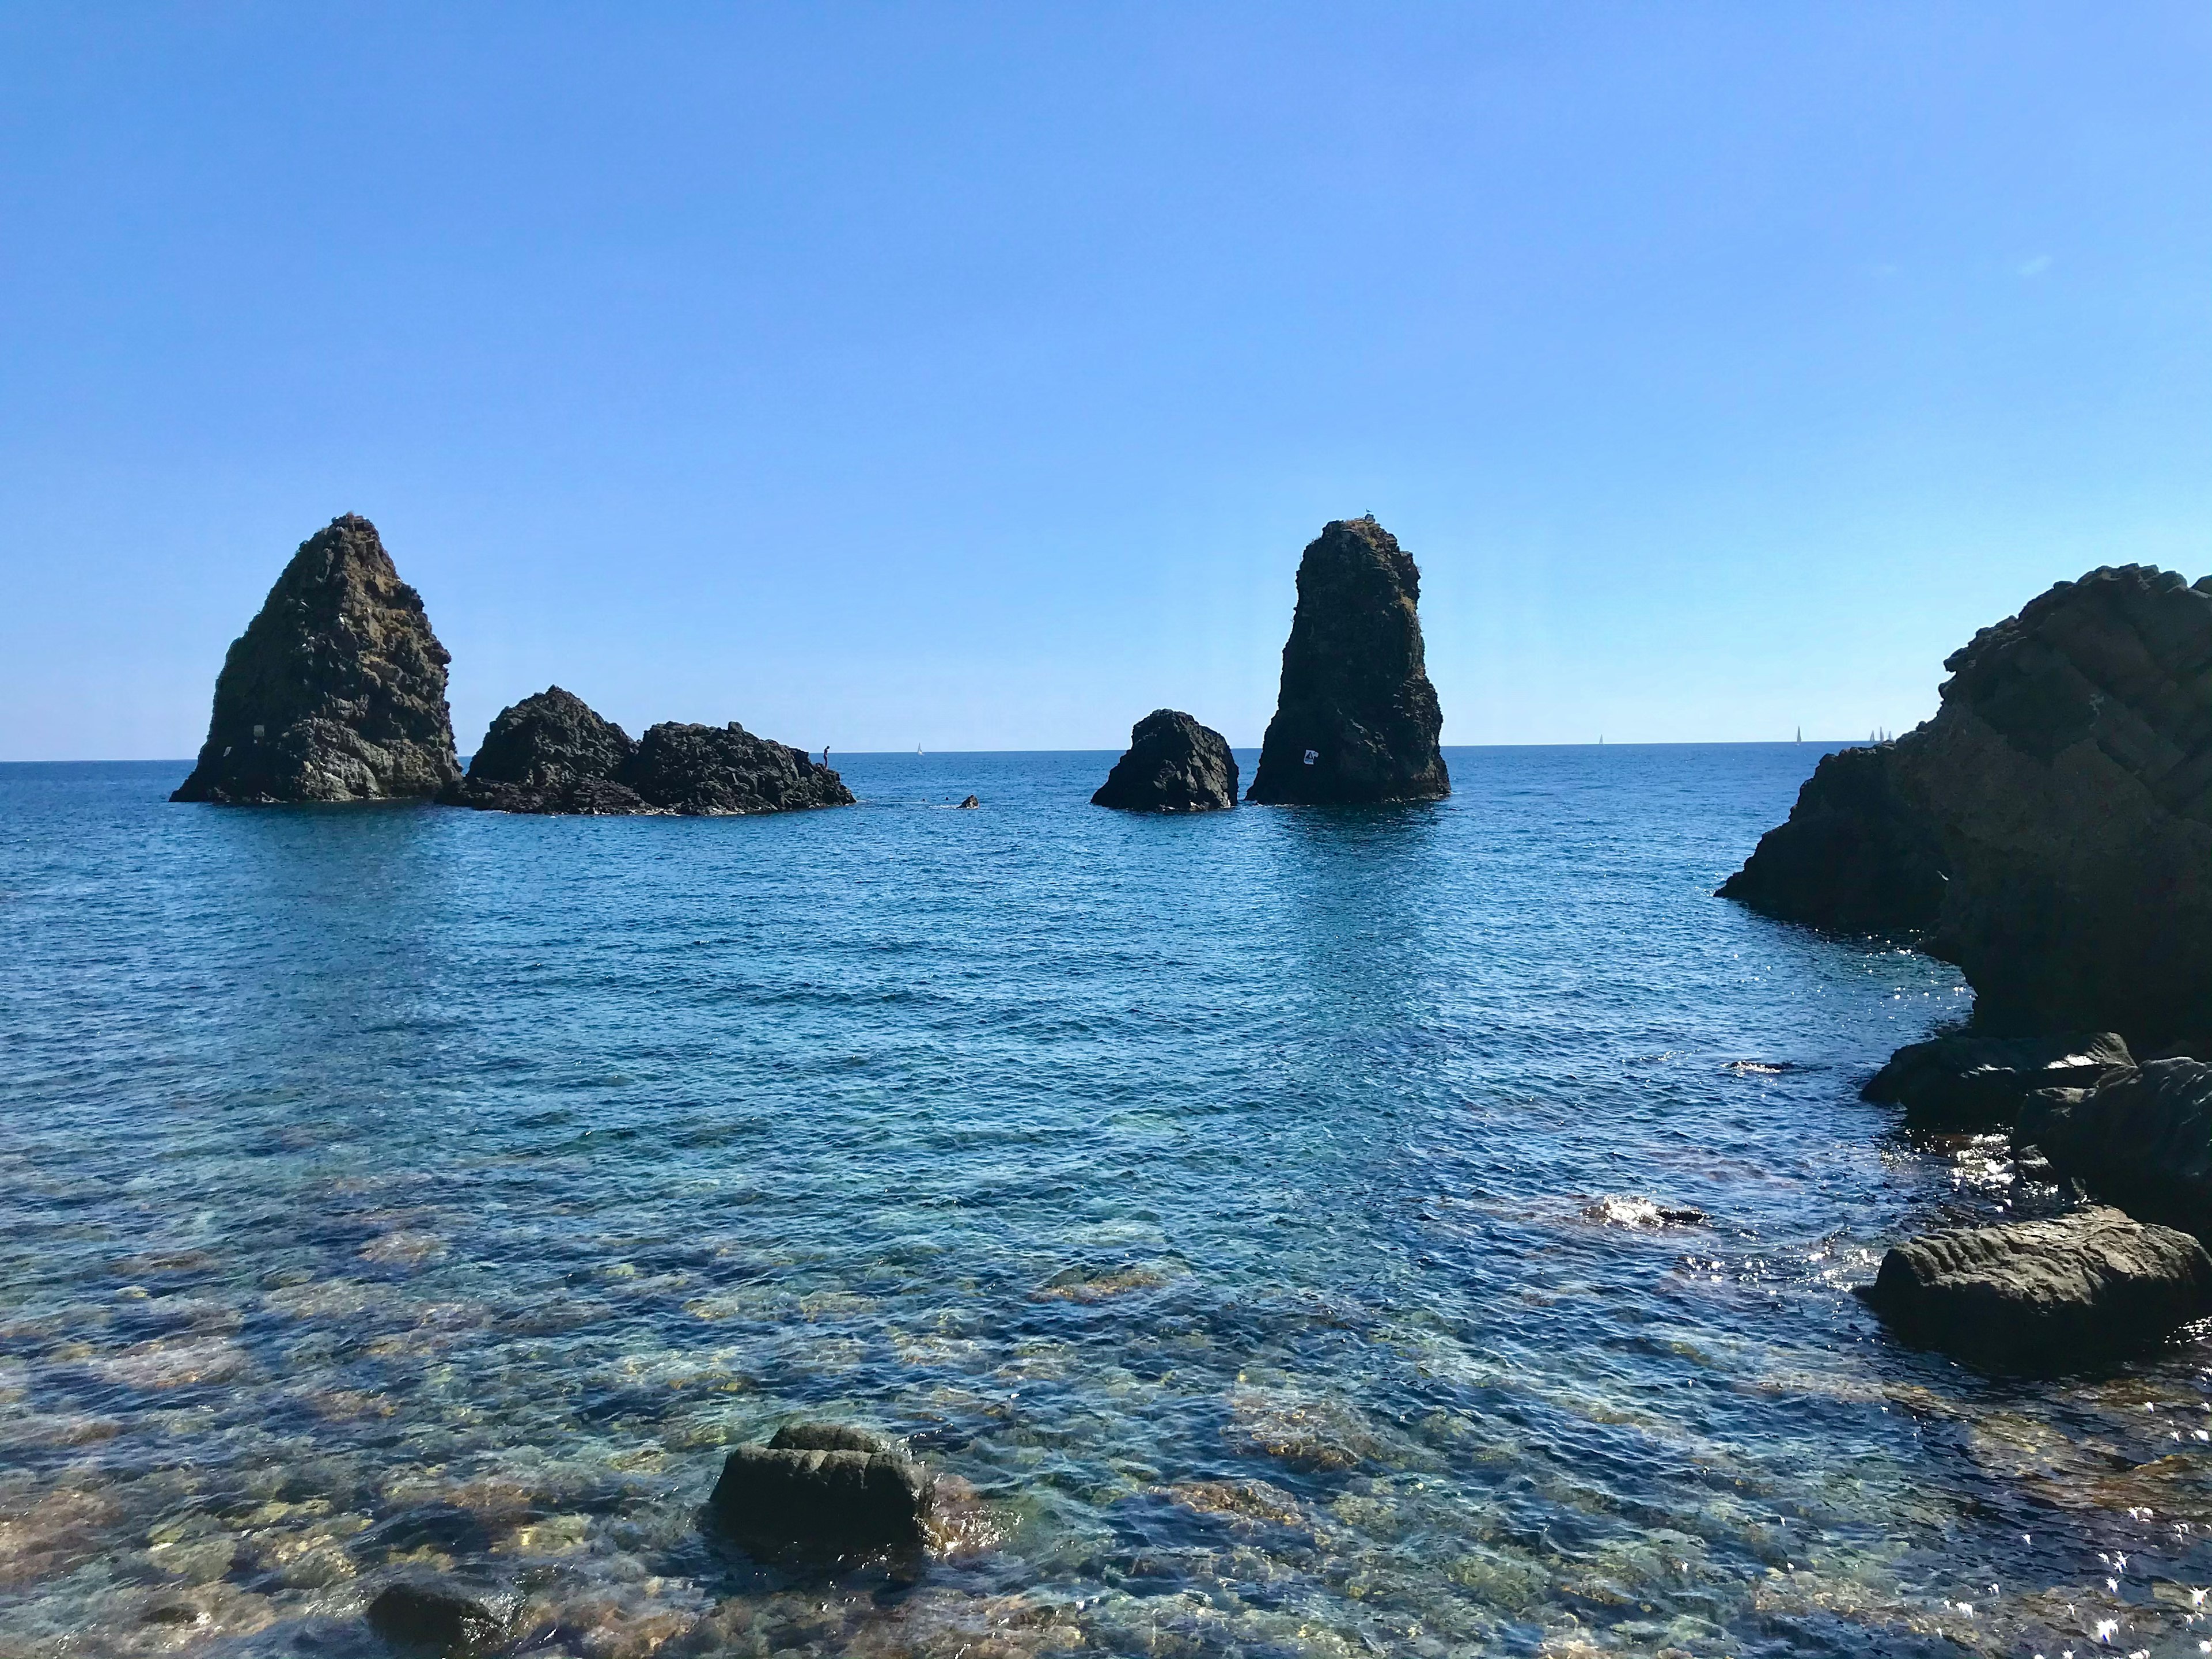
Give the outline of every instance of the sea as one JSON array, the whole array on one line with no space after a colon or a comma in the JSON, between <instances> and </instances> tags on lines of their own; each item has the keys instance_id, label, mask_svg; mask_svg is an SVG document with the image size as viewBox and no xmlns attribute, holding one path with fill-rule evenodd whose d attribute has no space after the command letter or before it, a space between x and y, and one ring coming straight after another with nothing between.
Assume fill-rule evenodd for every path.
<instances>
[{"instance_id":1,"label":"sea","mask_svg":"<svg viewBox=\"0 0 2212 1659\"><path fill-rule=\"evenodd\" d=\"M485 1597L524 1654L965 1656L2196 1654L2211 1637L2212 1352L2195 1332L2143 1359L2046 1381L1985 1376L1891 1340L1852 1292L1910 1232L2063 1207L1990 1137L1916 1142L1858 1087L1893 1048L1964 1019L1972 1000L1951 967L1887 945L1772 922L1711 895L1790 803L1823 744L1450 749L1454 794L1422 805L1131 817L1088 805L1110 754L841 755L856 807L755 818L526 818L422 805L252 810L167 803L185 762L0 767L0 1655L380 1656L363 1601L395 1577L440 1575ZM925 1559L824 1565L750 1559L701 1524L725 1452L800 1417L860 1423L902 1437L940 1476L944 1539Z\"/></svg>"}]
</instances>

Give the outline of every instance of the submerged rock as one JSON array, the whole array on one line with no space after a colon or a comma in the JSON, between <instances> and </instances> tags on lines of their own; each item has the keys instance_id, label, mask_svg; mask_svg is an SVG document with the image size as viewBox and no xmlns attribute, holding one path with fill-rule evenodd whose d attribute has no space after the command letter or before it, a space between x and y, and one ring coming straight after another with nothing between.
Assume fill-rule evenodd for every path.
<instances>
[{"instance_id":1,"label":"submerged rock","mask_svg":"<svg viewBox=\"0 0 2212 1659\"><path fill-rule=\"evenodd\" d=\"M2164 1336L2187 1322L2212 1313L2212 1261L2197 1239L2178 1230L2137 1222L2116 1209L2100 1206L2048 1220L1937 1231L1890 1249L1866 1298L1902 1338L2003 1369L2057 1370L2092 1364Z\"/></svg>"},{"instance_id":2,"label":"submerged rock","mask_svg":"<svg viewBox=\"0 0 2212 1659\"><path fill-rule=\"evenodd\" d=\"M1418 609L1419 575L1413 559L1370 518L1331 522L1304 550L1297 575L1297 603L1283 660L1278 708L1266 732L1249 799L1263 803L1358 803L1434 799L1449 793L1448 772L1438 749L1441 710L1427 675Z\"/></svg>"},{"instance_id":3,"label":"submerged rock","mask_svg":"<svg viewBox=\"0 0 2212 1659\"><path fill-rule=\"evenodd\" d=\"M2115 1029L2142 1049L2202 1030L2212 998L2212 584L2146 567L2124 565L2058 585L1948 657L1939 713L1893 744L1828 758L1803 788L1790 822L1771 832L1723 892L1771 915L1832 927L1897 932L1960 965L1978 994L1977 1023L1996 1031Z\"/></svg>"},{"instance_id":4,"label":"submerged rock","mask_svg":"<svg viewBox=\"0 0 2212 1659\"><path fill-rule=\"evenodd\" d=\"M1636 1195L1615 1194L1607 1196L1585 1206L1582 1213L1589 1219L1615 1225L1650 1228L1703 1225L1709 1218L1705 1212L1692 1206L1659 1205L1653 1200Z\"/></svg>"},{"instance_id":5,"label":"submerged rock","mask_svg":"<svg viewBox=\"0 0 2212 1659\"><path fill-rule=\"evenodd\" d=\"M217 679L209 734L193 769L172 799L238 804L357 801L430 797L459 776L446 694L449 656L432 631L418 592L399 579L374 527L367 519L346 514L300 546L243 634L231 645Z\"/></svg>"},{"instance_id":6,"label":"submerged rock","mask_svg":"<svg viewBox=\"0 0 2212 1659\"><path fill-rule=\"evenodd\" d=\"M709 1513L719 1528L747 1547L767 1551L795 1550L848 1554L920 1547L927 1541L927 1524L934 1505L935 1484L922 1467L884 1437L846 1425L803 1423L786 1425L766 1445L738 1447L730 1452L709 1500Z\"/></svg>"},{"instance_id":7,"label":"submerged rock","mask_svg":"<svg viewBox=\"0 0 2212 1659\"><path fill-rule=\"evenodd\" d=\"M1130 811L1180 812L1233 808L1237 801L1239 768L1224 738L1184 713L1161 708L1147 715L1133 727L1130 747L1112 769L1108 778L1091 799L1093 805Z\"/></svg>"},{"instance_id":8,"label":"submerged rock","mask_svg":"<svg viewBox=\"0 0 2212 1659\"><path fill-rule=\"evenodd\" d=\"M556 685L501 711L469 764L467 775L441 794L442 801L480 809L531 813L619 814L655 811L640 794L617 780L635 753L636 745L617 725L601 718L580 698Z\"/></svg>"},{"instance_id":9,"label":"submerged rock","mask_svg":"<svg viewBox=\"0 0 2212 1659\"><path fill-rule=\"evenodd\" d=\"M2052 1090L2033 1097L2023 1108L2015 1133L2015 1141L2039 1148L2058 1177L2078 1181L2094 1195L2142 1217L2187 1229L2203 1237L2212 1238L2212 1064L2183 1058L2148 1062L2136 1072L2119 1073L2088 1090Z\"/></svg>"},{"instance_id":10,"label":"submerged rock","mask_svg":"<svg viewBox=\"0 0 2212 1659\"><path fill-rule=\"evenodd\" d=\"M1952 1035L1900 1048L1862 1089L1862 1097L1869 1101L1905 1107L1909 1127L1942 1130L2013 1126L2029 1095L2051 1088L2087 1088L2132 1070L2135 1064L2124 1042L2112 1032L2011 1039Z\"/></svg>"},{"instance_id":11,"label":"submerged rock","mask_svg":"<svg viewBox=\"0 0 2212 1659\"><path fill-rule=\"evenodd\" d=\"M366 1609L366 1620L382 1640L405 1653L439 1656L441 1659L474 1659L496 1651L507 1639L507 1621L489 1602L441 1581L408 1580L389 1585L378 1594Z\"/></svg>"},{"instance_id":12,"label":"submerged rock","mask_svg":"<svg viewBox=\"0 0 2212 1659\"><path fill-rule=\"evenodd\" d=\"M814 760L805 751L750 734L734 720L724 727L666 722L647 728L618 779L658 810L684 816L754 814L851 804L855 800L837 772Z\"/></svg>"}]
</instances>

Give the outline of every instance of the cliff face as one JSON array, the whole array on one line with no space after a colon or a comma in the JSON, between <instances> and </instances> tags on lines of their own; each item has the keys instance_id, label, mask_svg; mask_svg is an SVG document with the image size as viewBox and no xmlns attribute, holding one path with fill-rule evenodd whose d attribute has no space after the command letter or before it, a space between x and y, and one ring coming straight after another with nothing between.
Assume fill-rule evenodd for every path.
<instances>
[{"instance_id":1,"label":"cliff face","mask_svg":"<svg viewBox=\"0 0 2212 1659\"><path fill-rule=\"evenodd\" d=\"M1278 709L1267 731L1249 799L1264 803L1354 803L1433 799L1449 793L1449 775L1437 748L1442 714L1428 678L1418 611L1419 577L1413 559L1371 519L1331 522L1304 550L1297 576L1297 603L1284 657Z\"/></svg>"},{"instance_id":2,"label":"cliff face","mask_svg":"<svg viewBox=\"0 0 2212 1659\"><path fill-rule=\"evenodd\" d=\"M1949 657L1939 714L1911 733L1838 769L1832 757L1807 785L1790 823L1771 832L1724 891L1770 913L1826 926L1916 933L1930 952L1957 962L1978 992L1977 1020L1997 1030L2107 1029L2148 1044L2212 1030L2212 578L2193 586L2174 573L2129 565L2060 584ZM1838 778L1869 775L1845 792Z\"/></svg>"},{"instance_id":3,"label":"cliff face","mask_svg":"<svg viewBox=\"0 0 2212 1659\"><path fill-rule=\"evenodd\" d=\"M1233 808L1237 803L1240 769L1224 738L1186 714L1162 708L1146 716L1133 728L1131 745L1091 799L1094 805L1132 811L1176 812Z\"/></svg>"},{"instance_id":4,"label":"cliff face","mask_svg":"<svg viewBox=\"0 0 2212 1659\"><path fill-rule=\"evenodd\" d=\"M601 718L578 697L556 685L505 709L495 718L471 762L466 777L450 787L440 798L450 804L511 812L600 814L631 813L653 811L635 792L616 780L637 748L620 726Z\"/></svg>"},{"instance_id":5,"label":"cliff face","mask_svg":"<svg viewBox=\"0 0 2212 1659\"><path fill-rule=\"evenodd\" d=\"M431 796L459 776L446 696L448 653L434 635L417 592L401 580L370 521L348 514L301 545L244 633L230 647L216 683L210 732L193 770L173 799L229 803L337 802Z\"/></svg>"}]
</instances>

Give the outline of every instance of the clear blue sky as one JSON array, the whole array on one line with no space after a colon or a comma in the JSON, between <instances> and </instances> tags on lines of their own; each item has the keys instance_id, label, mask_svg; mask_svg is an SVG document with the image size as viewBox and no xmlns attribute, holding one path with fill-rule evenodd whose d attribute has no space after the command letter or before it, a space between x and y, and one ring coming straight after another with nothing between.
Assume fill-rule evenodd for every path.
<instances>
[{"instance_id":1,"label":"clear blue sky","mask_svg":"<svg viewBox=\"0 0 2212 1659\"><path fill-rule=\"evenodd\" d=\"M2057 578L2130 559L2212 571L2212 9L2202 4L1727 4L300 5L0 4L0 758L174 757L198 747L219 660L296 543L341 510L374 517L454 656L452 701L465 752L498 707L556 679L623 723L733 718L791 743L854 750L1120 746L1138 715L1166 703L1255 743L1271 709L1298 550L1327 519L1374 511L1421 562L1431 665L1452 743L1850 737L1929 713L1942 654Z\"/></svg>"}]
</instances>

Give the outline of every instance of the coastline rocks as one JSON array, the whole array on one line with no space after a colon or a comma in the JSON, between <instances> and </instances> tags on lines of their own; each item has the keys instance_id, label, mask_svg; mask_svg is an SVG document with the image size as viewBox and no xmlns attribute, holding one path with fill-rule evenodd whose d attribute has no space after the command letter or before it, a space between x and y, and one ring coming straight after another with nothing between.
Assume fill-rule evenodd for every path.
<instances>
[{"instance_id":1,"label":"coastline rocks","mask_svg":"<svg viewBox=\"0 0 2212 1659\"><path fill-rule=\"evenodd\" d=\"M400 579L372 523L348 514L301 544L245 631L230 647L217 679L209 733L194 769L171 799L232 804L359 801L431 797L460 776L446 697L448 655L432 631L418 592Z\"/></svg>"},{"instance_id":2,"label":"coastline rocks","mask_svg":"<svg viewBox=\"0 0 2212 1659\"><path fill-rule=\"evenodd\" d=\"M1248 800L1270 804L1366 803L1436 799L1449 793L1449 775L1438 749L1442 714L1428 677L1418 611L1419 576L1413 561L1372 518L1331 522L1304 550L1297 578L1298 599L1283 660L1278 708L1267 728Z\"/></svg>"},{"instance_id":3,"label":"coastline rocks","mask_svg":"<svg viewBox=\"0 0 2212 1659\"><path fill-rule=\"evenodd\" d=\"M2212 1259L2190 1234L2134 1220L2117 1210L2100 1206L2047 1220L1932 1232L1890 1249L1865 1298L1899 1336L1917 1346L1936 1347L1992 1368L2045 1370L2094 1363L2164 1336L2180 1325L2212 1312Z\"/></svg>"},{"instance_id":4,"label":"coastline rocks","mask_svg":"<svg viewBox=\"0 0 2212 1659\"><path fill-rule=\"evenodd\" d=\"M1130 748L1115 764L1105 781L1091 798L1092 805L1135 811L1184 812L1233 808L1237 801L1239 768L1224 738L1185 713L1161 708L1147 715L1132 728Z\"/></svg>"},{"instance_id":5,"label":"coastline rocks","mask_svg":"<svg viewBox=\"0 0 2212 1659\"><path fill-rule=\"evenodd\" d=\"M748 815L855 803L837 772L811 759L805 751L753 735L733 720L723 727L664 721L647 729L618 779L658 811L684 816Z\"/></svg>"},{"instance_id":6,"label":"coastline rocks","mask_svg":"<svg viewBox=\"0 0 2212 1659\"><path fill-rule=\"evenodd\" d=\"M2184 1058L2150 1062L2086 1091L2051 1091L2032 1097L2021 1112L2014 1140L2039 1148L2058 1177L2079 1181L2094 1196L2146 1218L2212 1238L2212 1064Z\"/></svg>"},{"instance_id":7,"label":"coastline rocks","mask_svg":"<svg viewBox=\"0 0 2212 1659\"><path fill-rule=\"evenodd\" d=\"M980 799L975 793L969 793L958 805L958 810L978 810L981 806Z\"/></svg>"},{"instance_id":8,"label":"coastline rocks","mask_svg":"<svg viewBox=\"0 0 2212 1659\"><path fill-rule=\"evenodd\" d=\"M635 813L654 810L635 791L616 781L635 753L636 746L620 726L601 718L580 699L556 685L501 711L470 763L466 776L444 790L439 799L451 804L509 812L595 814Z\"/></svg>"},{"instance_id":9,"label":"coastline rocks","mask_svg":"<svg viewBox=\"0 0 2212 1659\"><path fill-rule=\"evenodd\" d=\"M730 1451L708 1505L717 1528L751 1549L822 1551L842 1554L921 1547L927 1540L927 1523L934 1506L934 1481L921 1467L884 1437L846 1425L803 1423L786 1425L764 1446L742 1446Z\"/></svg>"},{"instance_id":10,"label":"coastline rocks","mask_svg":"<svg viewBox=\"0 0 2212 1659\"><path fill-rule=\"evenodd\" d=\"M439 1656L439 1659L471 1659L496 1651L505 1642L507 1623L491 1606L441 1582L403 1581L386 1587L369 1603L364 1614L369 1626L386 1643L404 1653Z\"/></svg>"},{"instance_id":11,"label":"coastline rocks","mask_svg":"<svg viewBox=\"0 0 2212 1659\"><path fill-rule=\"evenodd\" d=\"M2048 1088L2086 1089L2133 1071L2135 1063L2123 1039L2112 1032L2011 1039L1952 1035L1900 1048L1861 1090L1863 1099L1905 1107L1908 1127L1926 1131L2013 1126L2029 1095Z\"/></svg>"},{"instance_id":12,"label":"coastline rocks","mask_svg":"<svg viewBox=\"0 0 2212 1659\"><path fill-rule=\"evenodd\" d=\"M1826 927L1917 934L1924 950L1958 963L1977 991L1977 1024L1998 1032L2112 1028L2145 1050L2200 1030L2212 999L2212 585L2143 566L2123 566L2061 583L1950 656L1938 714L1891 744L1824 761L1792 813L1721 890L1769 914Z\"/></svg>"}]
</instances>

